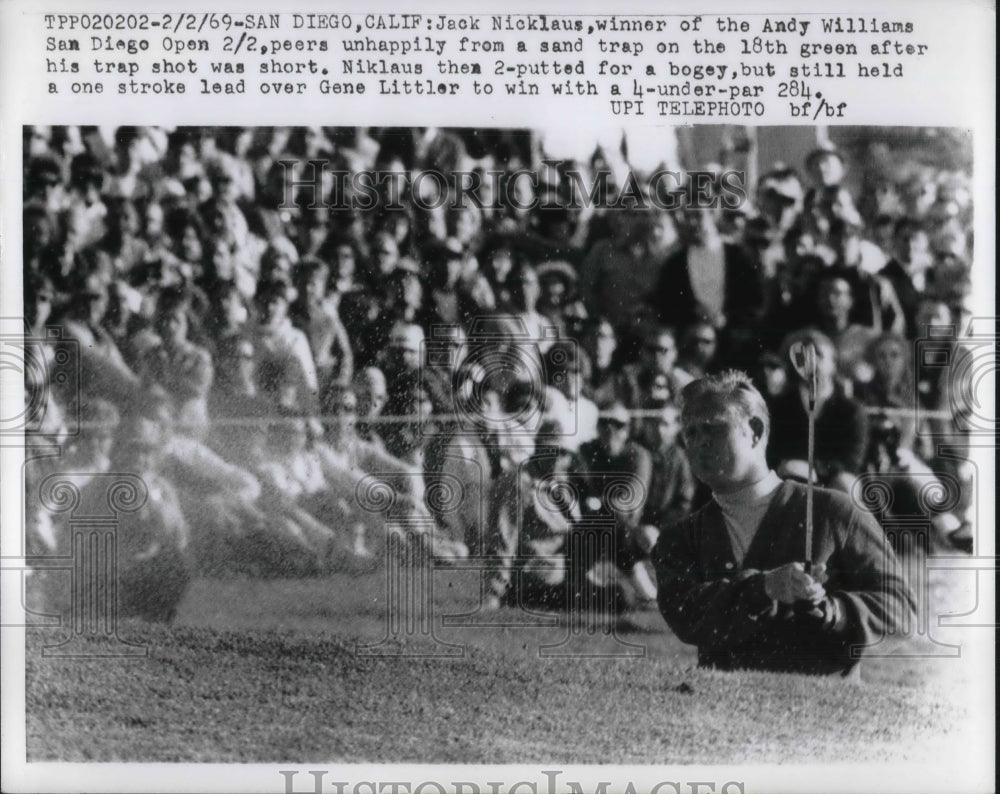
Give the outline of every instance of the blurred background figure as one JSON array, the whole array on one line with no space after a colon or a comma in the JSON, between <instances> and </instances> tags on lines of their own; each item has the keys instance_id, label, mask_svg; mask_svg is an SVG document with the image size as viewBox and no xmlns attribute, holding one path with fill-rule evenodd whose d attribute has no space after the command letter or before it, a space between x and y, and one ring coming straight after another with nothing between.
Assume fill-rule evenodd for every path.
<instances>
[{"instance_id":1,"label":"blurred background figure","mask_svg":"<svg viewBox=\"0 0 1000 794\"><path fill-rule=\"evenodd\" d=\"M25 377L29 405L43 406L28 429L32 448L63 443L64 457L34 458L25 477L30 487L67 464L99 474L115 464L109 437L142 420L159 428L153 476L172 484L191 539L183 553L205 575L320 575L339 565L364 570L392 521L365 513L349 491L363 481L390 485L397 506L445 561L494 549L512 564L495 571L493 594L504 604L518 588L511 543L566 546L567 531L597 515L614 524L625 559L642 560L644 544L701 500L691 490L671 408L684 384L731 367L750 372L774 412L770 462L788 476L805 477L807 423L802 384L786 359L790 343L811 340L821 354L816 473L821 483L843 489L862 476L960 484L959 506L934 520L937 536L968 550L974 478L970 461L940 450L967 448L970 381L966 344L976 247L972 233L971 152L967 138L947 128L705 128L646 136L558 131L397 128L30 127L24 129L24 316L40 364ZM302 170L280 163L322 157L352 178L372 168L386 173L372 211L355 210L325 177L318 190L337 211L305 208ZM695 206L693 177L666 186L649 181L657 163L709 172L708 196L728 199L718 172L746 175L739 206ZM453 186L422 178L420 197L441 200L433 212L420 207L412 180L429 172L479 174L484 207L458 207ZM601 508L563 506L545 515L539 505L545 481L582 476ZM649 485L642 503L623 510L606 505L601 488L615 471ZM919 364L916 346L933 333L950 363L941 367ZM37 502L24 512L42 549L57 541ZM639 593L641 571L628 566L604 578ZM465 491L453 510L434 500L458 482ZM677 199L676 209L658 208L651 199ZM65 361L66 340L80 360Z\"/></svg>"}]
</instances>

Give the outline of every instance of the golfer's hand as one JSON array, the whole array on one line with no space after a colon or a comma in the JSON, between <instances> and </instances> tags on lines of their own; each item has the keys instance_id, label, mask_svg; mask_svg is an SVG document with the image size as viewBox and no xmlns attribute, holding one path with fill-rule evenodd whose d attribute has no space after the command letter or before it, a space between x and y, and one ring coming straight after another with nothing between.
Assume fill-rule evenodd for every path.
<instances>
[{"instance_id":1,"label":"golfer's hand","mask_svg":"<svg viewBox=\"0 0 1000 794\"><path fill-rule=\"evenodd\" d=\"M799 601L805 601L815 603L821 601L826 594L822 584L815 578L805 571L805 564L801 562L792 562L766 572L764 576L764 583L765 591L769 597L783 604L793 604Z\"/></svg>"}]
</instances>

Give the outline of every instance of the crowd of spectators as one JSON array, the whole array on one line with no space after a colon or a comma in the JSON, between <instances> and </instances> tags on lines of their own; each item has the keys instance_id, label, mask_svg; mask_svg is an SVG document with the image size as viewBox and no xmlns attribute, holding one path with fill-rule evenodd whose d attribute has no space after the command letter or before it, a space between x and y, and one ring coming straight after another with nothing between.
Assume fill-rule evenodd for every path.
<instances>
[{"instance_id":1,"label":"crowd of spectators","mask_svg":"<svg viewBox=\"0 0 1000 794\"><path fill-rule=\"evenodd\" d=\"M947 370L915 371L913 345L930 327L961 324L970 283L972 206L968 173L909 163L854 188L845 152L819 144L803 163L773 164L745 192L745 201L665 209L642 199L650 174L631 165L625 147L597 146L588 160L546 166L544 140L531 132L464 129L27 127L24 144L24 311L28 333L52 359L52 326L75 344L79 379L29 375L27 393L45 406L31 432L67 447L49 468L106 473L123 457L158 484L148 520L161 522L202 573L307 574L371 566L389 534L420 542L439 560L486 554L491 604L559 586L576 561L567 548L574 528L603 519L615 527L608 545L640 598L652 597L642 560L658 533L703 500L678 440L678 394L690 380L728 367L748 371L772 404L772 464L784 477L805 477L807 410L787 350L798 340L815 344L820 365L815 474L821 484L849 490L864 473L898 474L963 482L962 461L938 457L917 420L926 415L954 432ZM968 546L970 536L960 504L931 517L938 539ZM376 191L373 207L351 207L360 173L390 175L398 194ZM603 172L609 193L601 207L571 201L576 173L587 184ZM30 512L32 541L43 549L59 546L57 523L40 508ZM459 172L484 177L472 200L440 191ZM639 202L617 202L626 171L640 188Z\"/></svg>"}]
</instances>

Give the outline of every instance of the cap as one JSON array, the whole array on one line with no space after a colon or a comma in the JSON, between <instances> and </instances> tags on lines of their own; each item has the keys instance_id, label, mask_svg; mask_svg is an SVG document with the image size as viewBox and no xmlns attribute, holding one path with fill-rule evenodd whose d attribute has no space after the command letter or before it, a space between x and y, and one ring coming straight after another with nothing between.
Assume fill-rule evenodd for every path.
<instances>
[{"instance_id":1,"label":"cap","mask_svg":"<svg viewBox=\"0 0 1000 794\"><path fill-rule=\"evenodd\" d=\"M830 156L837 158L843 164L845 160L841 152L831 144L824 144L810 151L805 160L805 164L806 168L811 168L819 160L825 157Z\"/></svg>"},{"instance_id":2,"label":"cap","mask_svg":"<svg viewBox=\"0 0 1000 794\"><path fill-rule=\"evenodd\" d=\"M297 291L291 285L286 278L275 275L270 278L259 281L256 288L255 297L256 301L261 301L275 297L281 297L290 302L294 301L297 295Z\"/></svg>"},{"instance_id":3,"label":"cap","mask_svg":"<svg viewBox=\"0 0 1000 794\"><path fill-rule=\"evenodd\" d=\"M772 193L790 202L797 202L803 199L803 191L802 186L798 178L792 175L774 174L763 177L761 188L762 193Z\"/></svg>"},{"instance_id":4,"label":"cap","mask_svg":"<svg viewBox=\"0 0 1000 794\"><path fill-rule=\"evenodd\" d=\"M540 280L550 277L562 278L569 286L575 285L577 278L577 274L574 268L567 262L561 261L552 261L543 263L536 268L536 274Z\"/></svg>"},{"instance_id":5,"label":"cap","mask_svg":"<svg viewBox=\"0 0 1000 794\"><path fill-rule=\"evenodd\" d=\"M627 426L630 422L631 418L629 411L621 402L614 402L601 407L598 420L599 423L606 422L616 423Z\"/></svg>"},{"instance_id":6,"label":"cap","mask_svg":"<svg viewBox=\"0 0 1000 794\"><path fill-rule=\"evenodd\" d=\"M28 179L31 184L38 184L54 185L62 182L62 168L58 160L53 155L40 155L32 159L29 165L28 172Z\"/></svg>"}]
</instances>

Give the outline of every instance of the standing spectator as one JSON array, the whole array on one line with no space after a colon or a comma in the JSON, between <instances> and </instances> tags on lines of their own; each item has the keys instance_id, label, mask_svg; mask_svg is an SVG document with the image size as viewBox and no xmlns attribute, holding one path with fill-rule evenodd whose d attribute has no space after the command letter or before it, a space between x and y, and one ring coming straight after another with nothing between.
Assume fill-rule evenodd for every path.
<instances>
[{"instance_id":1,"label":"standing spectator","mask_svg":"<svg viewBox=\"0 0 1000 794\"><path fill-rule=\"evenodd\" d=\"M739 349L747 344L746 335L755 330L764 309L764 274L740 246L724 243L711 223L708 213L691 210L682 216L686 222L681 226L683 246L666 260L648 302L654 316L659 323L675 327L684 327L707 317L717 328L726 329L723 333L733 337L726 345L729 349Z\"/></svg>"},{"instance_id":2,"label":"standing spectator","mask_svg":"<svg viewBox=\"0 0 1000 794\"><path fill-rule=\"evenodd\" d=\"M879 273L892 283L900 303L905 320L905 334L908 339L915 339L917 335L916 320L916 311L921 297L926 287L927 274L933 262L927 233L920 222L912 218L904 218L897 222L894 232L894 257Z\"/></svg>"}]
</instances>

